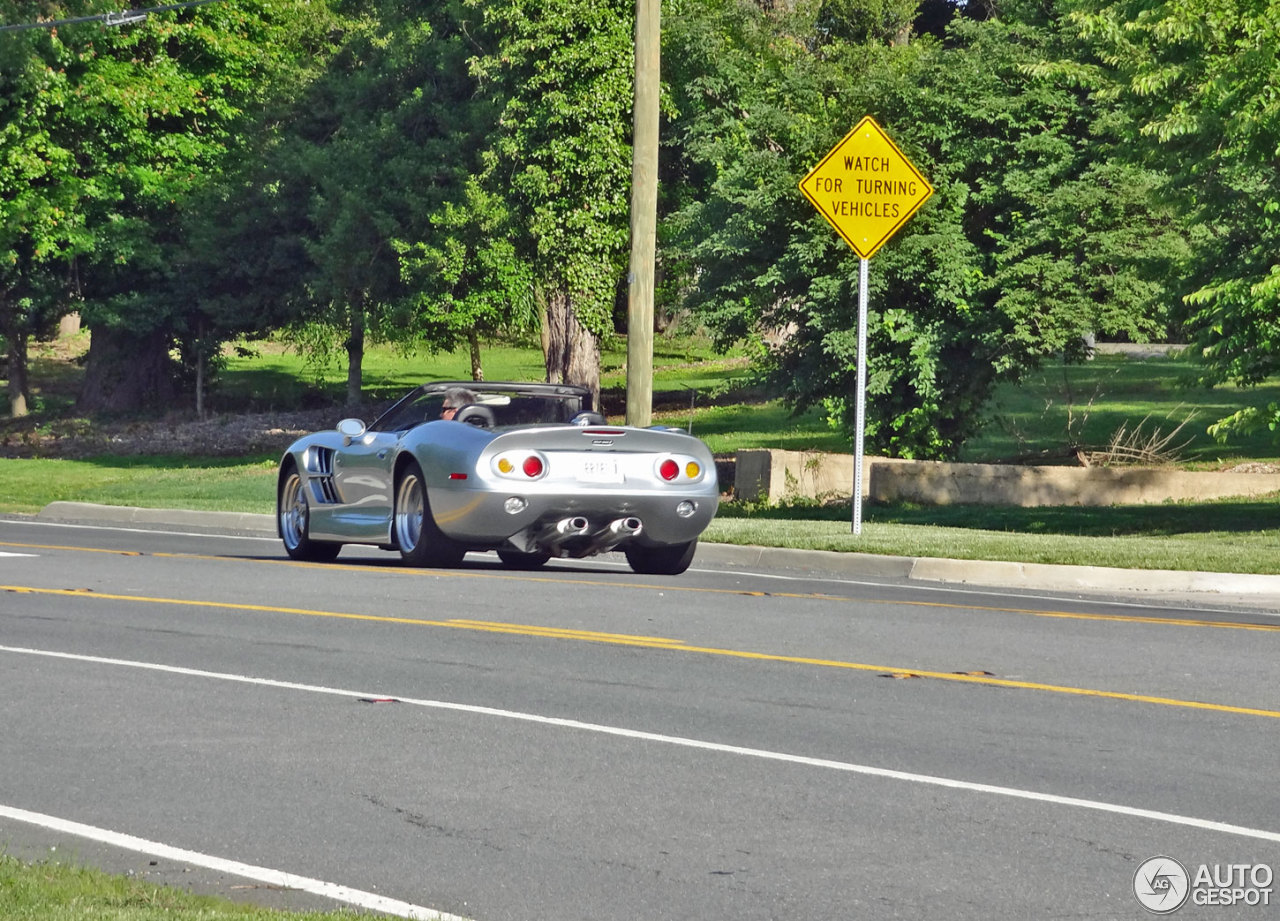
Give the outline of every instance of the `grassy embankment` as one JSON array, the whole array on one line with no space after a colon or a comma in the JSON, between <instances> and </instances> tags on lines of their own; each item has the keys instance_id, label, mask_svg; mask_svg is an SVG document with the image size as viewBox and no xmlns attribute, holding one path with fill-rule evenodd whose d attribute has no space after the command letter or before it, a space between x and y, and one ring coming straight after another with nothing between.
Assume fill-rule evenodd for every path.
<instances>
[{"instance_id":1,"label":"grassy embankment","mask_svg":"<svg viewBox=\"0 0 1280 921\"><path fill-rule=\"evenodd\" d=\"M50 861L28 863L0 853L0 917L6 921L151 921L180 918L197 921L350 921L357 917L370 917L345 910L329 912L288 912L235 903L224 899L192 894L176 887L158 886L124 876L114 876L73 863Z\"/></svg>"},{"instance_id":2,"label":"grassy embankment","mask_svg":"<svg viewBox=\"0 0 1280 921\"><path fill-rule=\"evenodd\" d=\"M1280 502L1256 499L1137 507L1020 509L1009 508L865 506L863 534L850 534L848 504L832 507L746 508L727 502L706 536L712 541L886 554L1240 572L1280 572ZM1234 388L1188 389L1180 385L1190 366L1179 357L1132 358L1101 356L1087 365L1049 369L1022 386L1001 391L994 409L995 421L965 449L962 459L979 462L1060 451L1071 443L1102 447L1120 427L1168 433L1189 418L1176 440L1185 467L1218 469L1249 461L1274 461L1278 449L1266 434L1221 447L1204 433L1208 423L1240 407L1280 401L1280 381L1246 392ZM0 461L0 511L32 512L55 500L270 513L273 507L275 456L242 457L104 456L81 461L31 459ZM719 454L750 447L847 452L850 447L814 412L791 418L777 402L733 398L750 382L744 360L714 356L704 341L685 339L657 342L655 391L679 394L656 419L689 426ZM224 373L215 411L296 409L303 402L336 398L345 377L336 367L316 383L293 354L275 347L253 358L234 358ZM405 358L386 350L374 350L366 363L366 393L369 404L384 402L424 378L466 378L470 371L463 354ZM488 379L536 379L540 373L538 354L529 348L495 347L484 351ZM604 387L624 388L623 351L606 352Z\"/></svg>"}]
</instances>

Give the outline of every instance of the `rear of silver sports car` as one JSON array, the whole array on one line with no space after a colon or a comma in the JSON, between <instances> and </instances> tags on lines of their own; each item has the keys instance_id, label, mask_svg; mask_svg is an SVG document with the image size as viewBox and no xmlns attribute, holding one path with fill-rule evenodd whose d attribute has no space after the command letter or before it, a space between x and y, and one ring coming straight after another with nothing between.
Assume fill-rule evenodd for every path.
<instances>
[{"instance_id":1,"label":"rear of silver sports car","mask_svg":"<svg viewBox=\"0 0 1280 921\"><path fill-rule=\"evenodd\" d=\"M527 553L542 552L557 556L581 557L614 549L679 545L696 540L713 518L720 498L713 456L702 441L681 432L616 426L522 428L495 435L470 469L451 475L447 487L431 489L431 515L445 535L470 546L505 547Z\"/></svg>"}]
</instances>

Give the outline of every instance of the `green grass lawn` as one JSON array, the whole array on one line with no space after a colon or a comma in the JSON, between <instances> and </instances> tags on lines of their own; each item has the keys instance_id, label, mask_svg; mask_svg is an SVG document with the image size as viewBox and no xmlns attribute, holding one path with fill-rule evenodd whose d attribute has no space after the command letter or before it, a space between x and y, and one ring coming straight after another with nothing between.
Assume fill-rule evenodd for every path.
<instances>
[{"instance_id":1,"label":"green grass lawn","mask_svg":"<svg viewBox=\"0 0 1280 921\"><path fill-rule=\"evenodd\" d=\"M277 457L240 459L161 456L106 456L82 460L58 459L0 459L0 512L34 513L53 501L90 502L111 505L204 510L273 513Z\"/></svg>"},{"instance_id":2,"label":"green grass lawn","mask_svg":"<svg viewBox=\"0 0 1280 921\"><path fill-rule=\"evenodd\" d=\"M178 888L161 886L76 865L50 861L28 863L0 852L0 919L7 921L184 921L345 921L368 916L345 910L330 912L288 912L235 903L223 899L191 894Z\"/></svg>"},{"instance_id":3,"label":"green grass lawn","mask_svg":"<svg viewBox=\"0 0 1280 921\"><path fill-rule=\"evenodd\" d=\"M725 505L707 533L707 539L728 543L906 556L937 557L1147 569L1280 574L1280 496L1196 503L1103 507L1041 507L864 505L862 534L852 535L850 505L756 508Z\"/></svg>"},{"instance_id":4,"label":"green grass lawn","mask_svg":"<svg viewBox=\"0 0 1280 921\"><path fill-rule=\"evenodd\" d=\"M1173 443L1189 442L1179 453L1188 466L1213 468L1250 460L1275 460L1280 454L1280 447L1269 431L1246 437L1235 436L1228 445L1218 445L1206 432L1207 426L1247 406L1263 407L1280 399L1280 380L1272 380L1252 389L1225 385L1211 389L1187 384L1192 368L1190 360L1180 356L1140 358L1100 354L1088 363L1045 368L1019 386L1001 387L988 411L990 421L979 436L964 447L961 460L985 463L1077 444L1103 447L1122 426L1131 430L1140 425L1147 434L1158 429L1166 435L1186 422Z\"/></svg>"},{"instance_id":5,"label":"green grass lawn","mask_svg":"<svg viewBox=\"0 0 1280 921\"><path fill-rule=\"evenodd\" d=\"M811 410L795 417L778 399L760 403L717 405L654 413L654 422L689 429L706 443L715 454L731 454L743 449L758 448L849 453L852 449L848 437L828 427L820 410Z\"/></svg>"}]
</instances>

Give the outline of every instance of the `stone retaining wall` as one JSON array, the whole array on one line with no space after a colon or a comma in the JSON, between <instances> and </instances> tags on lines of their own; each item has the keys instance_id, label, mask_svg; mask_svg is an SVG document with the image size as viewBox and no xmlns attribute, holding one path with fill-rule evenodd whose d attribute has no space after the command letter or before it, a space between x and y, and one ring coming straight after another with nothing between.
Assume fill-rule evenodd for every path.
<instances>
[{"instance_id":1,"label":"stone retaining wall","mask_svg":"<svg viewBox=\"0 0 1280 921\"><path fill-rule=\"evenodd\" d=\"M911 502L928 505L965 504L1004 505L1028 507L1062 505L1099 506L1154 503L1186 499L1202 500L1280 493L1280 473L1189 472L1173 468L1111 468L1039 467L904 461L871 456L864 459L863 496L867 499L886 502ZM764 450L738 452L734 485L735 499L775 503L794 498L827 499L849 498L852 494L853 455Z\"/></svg>"}]
</instances>

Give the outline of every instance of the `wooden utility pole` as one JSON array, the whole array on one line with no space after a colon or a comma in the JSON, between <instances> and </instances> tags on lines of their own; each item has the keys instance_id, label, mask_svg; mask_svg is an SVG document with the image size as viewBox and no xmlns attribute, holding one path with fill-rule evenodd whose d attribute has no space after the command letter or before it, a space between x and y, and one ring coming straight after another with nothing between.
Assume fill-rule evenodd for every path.
<instances>
[{"instance_id":1,"label":"wooden utility pole","mask_svg":"<svg viewBox=\"0 0 1280 921\"><path fill-rule=\"evenodd\" d=\"M660 0L636 0L633 165L631 211L631 248L629 282L626 423L644 428L652 423L652 383L659 115L660 39Z\"/></svg>"}]
</instances>

